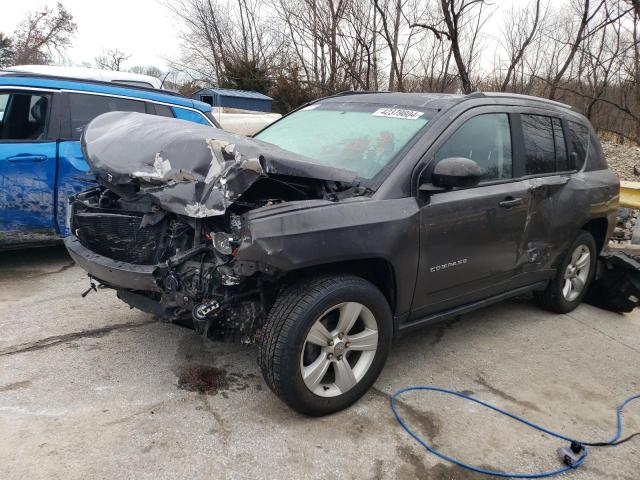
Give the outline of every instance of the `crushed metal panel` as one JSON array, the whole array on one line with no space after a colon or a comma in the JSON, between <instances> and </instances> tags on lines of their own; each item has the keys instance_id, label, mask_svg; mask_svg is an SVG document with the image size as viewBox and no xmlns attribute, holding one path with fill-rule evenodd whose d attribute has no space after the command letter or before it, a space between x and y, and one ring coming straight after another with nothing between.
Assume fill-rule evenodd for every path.
<instances>
[{"instance_id":1,"label":"crushed metal panel","mask_svg":"<svg viewBox=\"0 0 640 480\"><path fill-rule=\"evenodd\" d=\"M173 213L198 218L220 215L259 178L271 175L299 177L347 183L354 183L357 175L352 171L320 165L265 142L225 132L214 128L174 119L131 112L110 112L97 117L88 125L81 139L83 152L92 170L116 190L123 186L135 184L139 186L138 195L151 197L163 209Z\"/></svg>"}]
</instances>

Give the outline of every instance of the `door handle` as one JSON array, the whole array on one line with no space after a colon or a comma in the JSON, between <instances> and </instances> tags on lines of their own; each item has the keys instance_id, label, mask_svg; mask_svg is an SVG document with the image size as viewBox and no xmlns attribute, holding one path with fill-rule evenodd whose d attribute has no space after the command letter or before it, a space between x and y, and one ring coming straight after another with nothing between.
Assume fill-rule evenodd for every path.
<instances>
[{"instance_id":1,"label":"door handle","mask_svg":"<svg viewBox=\"0 0 640 480\"><path fill-rule=\"evenodd\" d=\"M48 157L41 155L18 155L16 156L9 157L6 159L10 162L27 162L36 163L45 161Z\"/></svg>"},{"instance_id":2,"label":"door handle","mask_svg":"<svg viewBox=\"0 0 640 480\"><path fill-rule=\"evenodd\" d=\"M499 203L499 206L503 208L511 208L515 206L519 205L523 203L523 198L521 198L507 197L507 198Z\"/></svg>"}]
</instances>

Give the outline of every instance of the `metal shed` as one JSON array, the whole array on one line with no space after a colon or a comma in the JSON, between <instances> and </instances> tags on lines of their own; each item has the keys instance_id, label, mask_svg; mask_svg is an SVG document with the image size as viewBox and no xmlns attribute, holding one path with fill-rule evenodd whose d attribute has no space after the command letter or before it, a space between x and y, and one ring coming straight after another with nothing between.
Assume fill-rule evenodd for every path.
<instances>
[{"instance_id":1,"label":"metal shed","mask_svg":"<svg viewBox=\"0 0 640 480\"><path fill-rule=\"evenodd\" d=\"M266 95L256 92L232 89L216 88L204 88L194 93L193 98L204 102L216 107L226 107L256 111L271 112L272 104L272 98Z\"/></svg>"}]
</instances>

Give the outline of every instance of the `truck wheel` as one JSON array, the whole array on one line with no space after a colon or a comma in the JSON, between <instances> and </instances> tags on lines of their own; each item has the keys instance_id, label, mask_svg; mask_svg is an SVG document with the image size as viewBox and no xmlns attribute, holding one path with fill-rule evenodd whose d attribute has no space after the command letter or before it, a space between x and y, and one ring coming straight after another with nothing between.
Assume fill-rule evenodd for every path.
<instances>
[{"instance_id":1,"label":"truck wheel","mask_svg":"<svg viewBox=\"0 0 640 480\"><path fill-rule=\"evenodd\" d=\"M267 318L259 348L259 363L265 380L270 389L294 410L309 416L322 416L344 409L359 399L373 384L381 371L391 346L392 332L392 321L390 308L383 294L370 282L352 274L314 277L290 286L279 295Z\"/></svg>"},{"instance_id":2,"label":"truck wheel","mask_svg":"<svg viewBox=\"0 0 640 480\"><path fill-rule=\"evenodd\" d=\"M570 247L555 277L549 284L544 291L534 293L535 298L543 308L558 313L567 313L575 309L580 303L586 294L595 273L597 257L595 240L589 232L582 231Z\"/></svg>"}]
</instances>

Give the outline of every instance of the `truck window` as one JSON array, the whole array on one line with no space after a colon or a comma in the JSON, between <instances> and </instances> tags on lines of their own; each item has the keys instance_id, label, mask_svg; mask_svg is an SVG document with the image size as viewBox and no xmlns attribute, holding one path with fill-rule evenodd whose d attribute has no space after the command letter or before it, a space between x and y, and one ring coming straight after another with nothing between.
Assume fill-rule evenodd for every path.
<instances>
[{"instance_id":1,"label":"truck window","mask_svg":"<svg viewBox=\"0 0 640 480\"><path fill-rule=\"evenodd\" d=\"M100 114L113 111L128 111L133 112L146 113L145 103L141 101L107 96L88 94L74 94L72 93L68 95L71 120L71 136L75 139L79 139L88 123Z\"/></svg>"},{"instance_id":2,"label":"truck window","mask_svg":"<svg viewBox=\"0 0 640 480\"><path fill-rule=\"evenodd\" d=\"M521 115L521 119L524 138L525 158L525 171L527 175L534 175L556 172L555 145L554 135L551 117L536 115Z\"/></svg>"},{"instance_id":3,"label":"truck window","mask_svg":"<svg viewBox=\"0 0 640 480\"><path fill-rule=\"evenodd\" d=\"M453 133L435 155L435 162L450 157L462 157L469 158L479 164L483 172L482 181L504 180L512 178L512 151L509 119L506 113L495 113L490 114L482 114L472 118L467 121Z\"/></svg>"},{"instance_id":4,"label":"truck window","mask_svg":"<svg viewBox=\"0 0 640 480\"><path fill-rule=\"evenodd\" d=\"M568 123L571 136L571 140L570 145L571 155L574 155L575 159L575 169L580 170L583 166L588 153L589 136L589 132L587 127L583 125L570 121Z\"/></svg>"},{"instance_id":5,"label":"truck window","mask_svg":"<svg viewBox=\"0 0 640 480\"><path fill-rule=\"evenodd\" d=\"M4 93L0 95L0 140L45 140L46 124L47 115L50 103L48 95L33 93Z\"/></svg>"}]
</instances>

